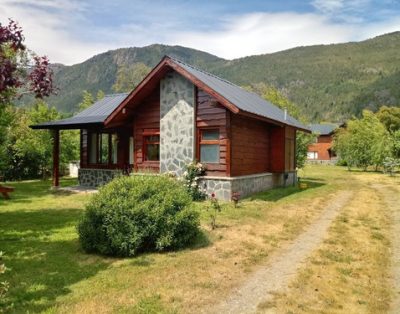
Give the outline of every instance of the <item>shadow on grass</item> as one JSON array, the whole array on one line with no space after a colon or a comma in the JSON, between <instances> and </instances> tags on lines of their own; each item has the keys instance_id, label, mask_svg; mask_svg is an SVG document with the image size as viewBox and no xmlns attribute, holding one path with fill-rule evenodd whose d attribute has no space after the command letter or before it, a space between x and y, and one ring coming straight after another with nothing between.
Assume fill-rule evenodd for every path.
<instances>
[{"instance_id":1,"label":"shadow on grass","mask_svg":"<svg viewBox=\"0 0 400 314\"><path fill-rule=\"evenodd\" d=\"M307 188L302 189L297 185L293 186L281 187L272 189L264 192L258 193L247 198L247 200L260 200L265 201L276 202L286 197L296 194L300 194L308 190L318 188L325 185L324 180L308 178L305 178L300 181L307 184Z\"/></svg>"},{"instance_id":2,"label":"shadow on grass","mask_svg":"<svg viewBox=\"0 0 400 314\"><path fill-rule=\"evenodd\" d=\"M5 185L14 187L15 188L14 192L10 193L10 200L5 200L0 197L0 207L15 203L29 203L33 202L37 198L47 196L50 194L59 195L63 191L51 190L52 184L50 180L30 180L32 181L11 182L7 182ZM60 186L64 187L78 184L77 183L77 178L63 178L60 182Z\"/></svg>"},{"instance_id":3,"label":"shadow on grass","mask_svg":"<svg viewBox=\"0 0 400 314\"><path fill-rule=\"evenodd\" d=\"M100 271L108 267L110 260L86 255L81 252L78 241L76 237L75 226L82 210L74 209L50 210L45 209L40 211L13 211L0 214L0 248L6 255L4 262L10 270L5 274L4 279L10 283L10 289L5 300L0 301L0 308L4 308L11 312L41 312L55 305L55 301L58 297L70 293L70 286L80 281L95 275Z\"/></svg>"}]
</instances>

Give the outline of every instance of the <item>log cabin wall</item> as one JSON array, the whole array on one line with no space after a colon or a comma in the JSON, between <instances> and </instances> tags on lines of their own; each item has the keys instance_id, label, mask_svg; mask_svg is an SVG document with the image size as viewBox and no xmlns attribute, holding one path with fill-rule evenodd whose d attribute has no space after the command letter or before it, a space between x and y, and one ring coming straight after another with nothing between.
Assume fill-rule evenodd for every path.
<instances>
[{"instance_id":1,"label":"log cabin wall","mask_svg":"<svg viewBox=\"0 0 400 314\"><path fill-rule=\"evenodd\" d=\"M231 176L241 176L269 172L270 158L270 125L265 122L242 116L231 114Z\"/></svg>"},{"instance_id":2,"label":"log cabin wall","mask_svg":"<svg viewBox=\"0 0 400 314\"><path fill-rule=\"evenodd\" d=\"M285 128L278 126L272 126L270 129L270 148L269 146L270 154L270 167L269 165L270 172L277 173L281 173L285 171Z\"/></svg>"},{"instance_id":3,"label":"log cabin wall","mask_svg":"<svg viewBox=\"0 0 400 314\"><path fill-rule=\"evenodd\" d=\"M134 145L134 166L136 171L144 170L148 170L156 172L159 172L160 166L160 161L145 161L143 154L143 142L144 132L159 132L160 128L160 100L159 85L142 104L136 109L133 123Z\"/></svg>"},{"instance_id":4,"label":"log cabin wall","mask_svg":"<svg viewBox=\"0 0 400 314\"><path fill-rule=\"evenodd\" d=\"M220 159L218 164L205 164L207 170L205 175L212 176L230 176L230 170L229 160L230 152L230 147L229 134L230 130L229 126L230 118L230 112L219 104L215 99L200 89L196 89L196 124L197 136L196 155L196 159L200 161L200 150L199 146L200 136L200 131L203 129L219 129Z\"/></svg>"},{"instance_id":5,"label":"log cabin wall","mask_svg":"<svg viewBox=\"0 0 400 314\"><path fill-rule=\"evenodd\" d=\"M295 161L295 150L296 134L296 130L292 127L286 126L285 129L285 172L288 172L295 171L296 166Z\"/></svg>"},{"instance_id":6,"label":"log cabin wall","mask_svg":"<svg viewBox=\"0 0 400 314\"><path fill-rule=\"evenodd\" d=\"M87 166L88 162L88 133L87 129L81 129L80 132L80 167L84 168Z\"/></svg>"}]
</instances>

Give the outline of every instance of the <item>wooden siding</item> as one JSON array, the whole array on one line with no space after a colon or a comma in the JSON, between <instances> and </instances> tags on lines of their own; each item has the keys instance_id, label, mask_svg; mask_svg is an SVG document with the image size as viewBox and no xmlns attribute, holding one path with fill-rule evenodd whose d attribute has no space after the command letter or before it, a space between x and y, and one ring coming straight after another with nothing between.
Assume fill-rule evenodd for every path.
<instances>
[{"instance_id":1,"label":"wooden siding","mask_svg":"<svg viewBox=\"0 0 400 314\"><path fill-rule=\"evenodd\" d=\"M285 127L273 126L270 130L270 172L285 172Z\"/></svg>"},{"instance_id":2,"label":"wooden siding","mask_svg":"<svg viewBox=\"0 0 400 314\"><path fill-rule=\"evenodd\" d=\"M159 172L160 165L159 161L144 161L143 150L143 133L147 131L159 132L160 126L160 102L159 87L154 90L154 91L149 97L144 100L142 104L137 107L135 111L133 124L134 142L134 166L136 171L141 170L149 170Z\"/></svg>"},{"instance_id":3,"label":"wooden siding","mask_svg":"<svg viewBox=\"0 0 400 314\"><path fill-rule=\"evenodd\" d=\"M196 92L197 103L196 101L196 126L197 132L196 157L198 161L200 159L199 138L199 130L209 128L214 129L219 129L220 135L220 159L218 164L205 164L207 170L206 174L212 176L229 176L230 172L229 158L230 154L230 144L229 135L230 129L229 127L230 113L212 97L199 88Z\"/></svg>"},{"instance_id":4,"label":"wooden siding","mask_svg":"<svg viewBox=\"0 0 400 314\"><path fill-rule=\"evenodd\" d=\"M265 122L242 116L232 115L231 122L231 154L231 176L238 176L254 174L266 172L270 171L270 149L270 125Z\"/></svg>"},{"instance_id":5,"label":"wooden siding","mask_svg":"<svg viewBox=\"0 0 400 314\"><path fill-rule=\"evenodd\" d=\"M88 162L88 133L87 129L82 129L80 132L80 167L84 168L87 166Z\"/></svg>"},{"instance_id":6,"label":"wooden siding","mask_svg":"<svg viewBox=\"0 0 400 314\"><path fill-rule=\"evenodd\" d=\"M296 134L296 130L292 127L285 126L285 171L294 171L296 167L295 160L295 148Z\"/></svg>"}]
</instances>

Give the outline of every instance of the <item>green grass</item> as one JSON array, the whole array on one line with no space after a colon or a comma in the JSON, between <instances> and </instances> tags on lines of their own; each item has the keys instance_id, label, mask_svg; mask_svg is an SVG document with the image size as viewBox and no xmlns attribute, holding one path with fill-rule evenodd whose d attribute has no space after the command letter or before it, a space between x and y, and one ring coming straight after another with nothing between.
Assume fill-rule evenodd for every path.
<instances>
[{"instance_id":1,"label":"green grass","mask_svg":"<svg viewBox=\"0 0 400 314\"><path fill-rule=\"evenodd\" d=\"M337 190L348 187L345 168L323 167L310 167L303 176L310 188L304 190L294 187L275 189L242 200L237 209L228 203L223 203L223 208L217 219L218 228L212 232L209 227L208 202L194 204L201 214L203 232L193 247L176 252L143 254L135 258L119 259L86 254L80 248L76 231L76 225L90 196L85 194L71 194L50 189L50 181L28 181L10 184L16 187L11 200L0 200L0 250L6 253L4 261L10 270L3 276L10 284L9 296L0 305L0 309L16 313L57 312L93 312L102 307L107 311L126 313L170 313L199 308L205 304L214 302L221 295L226 294L232 285L256 265L262 262L283 242L294 238L319 212L324 203L316 200ZM62 179L61 186L76 185L76 180ZM233 276L229 281L217 278L222 274ZM377 232L372 236L379 241L380 237ZM341 258L332 255L332 259Z\"/></svg>"}]
</instances>

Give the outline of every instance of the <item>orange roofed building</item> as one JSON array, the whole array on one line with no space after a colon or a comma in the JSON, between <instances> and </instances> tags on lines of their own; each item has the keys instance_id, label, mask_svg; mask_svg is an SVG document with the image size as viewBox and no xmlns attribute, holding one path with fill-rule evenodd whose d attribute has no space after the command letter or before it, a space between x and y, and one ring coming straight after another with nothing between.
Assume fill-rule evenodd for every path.
<instances>
[{"instance_id":1,"label":"orange roofed building","mask_svg":"<svg viewBox=\"0 0 400 314\"><path fill-rule=\"evenodd\" d=\"M308 145L307 160L311 162L334 162L338 159L336 155L332 149L333 135L336 129L341 126L337 124L311 124L309 127L313 134L317 135L315 143Z\"/></svg>"}]
</instances>

